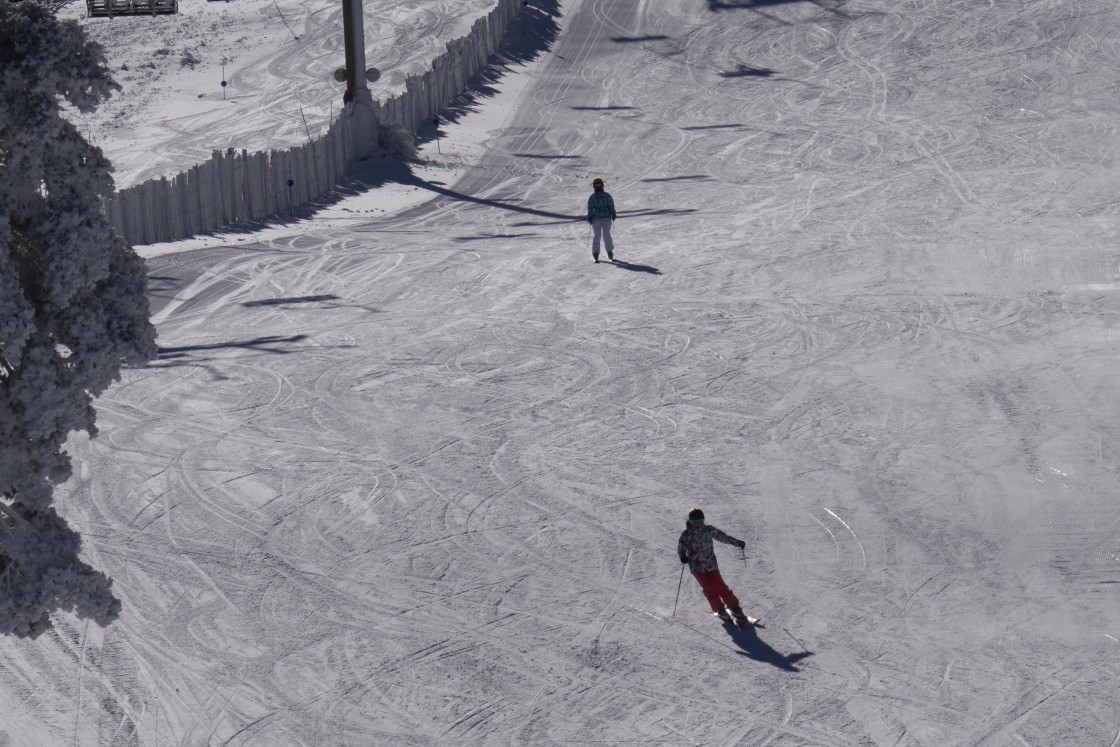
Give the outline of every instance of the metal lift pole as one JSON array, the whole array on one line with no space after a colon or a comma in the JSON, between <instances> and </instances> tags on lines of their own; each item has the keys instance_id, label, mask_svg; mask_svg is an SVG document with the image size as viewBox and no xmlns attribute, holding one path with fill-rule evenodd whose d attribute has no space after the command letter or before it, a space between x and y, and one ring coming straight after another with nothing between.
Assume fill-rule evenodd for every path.
<instances>
[{"instance_id":1,"label":"metal lift pole","mask_svg":"<svg viewBox=\"0 0 1120 747\"><path fill-rule=\"evenodd\" d=\"M372 97L366 83L366 70L364 36L364 22L362 0L342 0L347 85L346 108L352 123L355 153L361 159L373 153L376 142L376 123L374 119Z\"/></svg>"}]
</instances>

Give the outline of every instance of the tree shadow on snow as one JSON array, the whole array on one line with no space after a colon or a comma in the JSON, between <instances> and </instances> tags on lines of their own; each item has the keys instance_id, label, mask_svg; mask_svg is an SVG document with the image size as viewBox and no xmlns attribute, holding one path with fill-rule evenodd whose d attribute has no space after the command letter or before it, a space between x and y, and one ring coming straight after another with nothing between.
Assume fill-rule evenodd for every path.
<instances>
[{"instance_id":1,"label":"tree shadow on snow","mask_svg":"<svg viewBox=\"0 0 1120 747\"><path fill-rule=\"evenodd\" d=\"M804 651L788 655L782 654L760 639L754 626L748 625L743 628L737 628L729 623L724 625L725 629L734 643L742 650L736 653L752 660L768 664L784 670L793 672L800 671L796 664L803 659L813 655L811 651Z\"/></svg>"},{"instance_id":2,"label":"tree shadow on snow","mask_svg":"<svg viewBox=\"0 0 1120 747\"><path fill-rule=\"evenodd\" d=\"M286 344L297 343L307 339L306 335L299 334L286 337L268 336L242 341L171 347L158 346L156 360L149 363L147 367L159 367L163 365L173 365L183 359L192 358L191 354L206 351L239 348L277 354L288 354L296 351L280 346Z\"/></svg>"}]
</instances>

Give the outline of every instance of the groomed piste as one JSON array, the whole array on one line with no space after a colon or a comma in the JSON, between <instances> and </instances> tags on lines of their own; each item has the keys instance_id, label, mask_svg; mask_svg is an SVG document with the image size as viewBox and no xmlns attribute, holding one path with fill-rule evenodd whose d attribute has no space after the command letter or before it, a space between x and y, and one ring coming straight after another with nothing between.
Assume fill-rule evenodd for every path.
<instances>
[{"instance_id":1,"label":"groomed piste","mask_svg":"<svg viewBox=\"0 0 1120 747\"><path fill-rule=\"evenodd\" d=\"M61 614L39 639L0 639L0 745L165 745L1116 745L1120 740L1120 516L1115 508L1120 448L1120 174L1120 18L1113 0L804 0L570 0L512 27L525 41L421 135L418 161L373 158L330 198L257 226L144 248L161 354L98 400L100 436L72 438L75 473L59 494L59 510L84 538L85 560L112 577L124 611L107 629ZM342 98L330 76L342 50L335 3L182 1L176 16L129 19L148 31L124 35L122 19L84 19L119 71L134 43L156 51L146 88L134 76L114 104L81 125L129 181L184 168L214 148L287 147L308 136L295 114L302 103L313 136ZM366 0L368 57L387 90L488 6ZM724 628L677 557L677 540L693 507L746 547L715 546L721 574L760 628ZM616 203L615 262L592 263L584 206L598 176ZM188 18L211 37L181 35L182 49L156 33Z\"/></svg>"}]
</instances>

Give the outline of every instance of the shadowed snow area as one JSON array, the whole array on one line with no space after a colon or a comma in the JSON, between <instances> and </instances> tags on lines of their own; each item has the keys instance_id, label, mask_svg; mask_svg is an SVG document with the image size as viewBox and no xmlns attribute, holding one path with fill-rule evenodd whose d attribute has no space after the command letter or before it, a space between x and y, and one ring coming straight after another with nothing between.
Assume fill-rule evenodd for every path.
<instances>
[{"instance_id":1,"label":"shadowed snow area","mask_svg":"<svg viewBox=\"0 0 1120 747\"><path fill-rule=\"evenodd\" d=\"M84 536L87 561L112 576L125 610L107 630L58 614L54 629L36 640L0 640L0 744L370 744L1115 745L1120 739L1120 519L1116 510L1120 427L1119 13L1113 0L817 0L569 0L555 44L536 60L515 66L469 101L410 168L373 160L355 190L286 224L148 248L161 356L100 398L100 437L72 440L76 468L59 510ZM695 581L681 578L675 543L692 506L748 547L716 546L724 578L765 629L729 632L712 617ZM593 176L603 177L618 206L616 263L592 264L583 213ZM268 64L314 65L286 50Z\"/></svg>"}]
</instances>

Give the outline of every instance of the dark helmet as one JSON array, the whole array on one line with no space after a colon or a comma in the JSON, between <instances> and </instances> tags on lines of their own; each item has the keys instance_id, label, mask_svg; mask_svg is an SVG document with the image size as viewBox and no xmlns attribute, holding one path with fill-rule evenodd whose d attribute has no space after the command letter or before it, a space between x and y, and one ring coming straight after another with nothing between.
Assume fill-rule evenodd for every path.
<instances>
[{"instance_id":1,"label":"dark helmet","mask_svg":"<svg viewBox=\"0 0 1120 747\"><path fill-rule=\"evenodd\" d=\"M701 526L704 524L705 518L703 511L698 508L693 508L688 515L688 525Z\"/></svg>"},{"instance_id":2,"label":"dark helmet","mask_svg":"<svg viewBox=\"0 0 1120 747\"><path fill-rule=\"evenodd\" d=\"M603 179L599 178L595 178L592 183L593 188L601 188L605 185Z\"/></svg>"}]
</instances>

